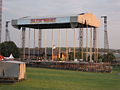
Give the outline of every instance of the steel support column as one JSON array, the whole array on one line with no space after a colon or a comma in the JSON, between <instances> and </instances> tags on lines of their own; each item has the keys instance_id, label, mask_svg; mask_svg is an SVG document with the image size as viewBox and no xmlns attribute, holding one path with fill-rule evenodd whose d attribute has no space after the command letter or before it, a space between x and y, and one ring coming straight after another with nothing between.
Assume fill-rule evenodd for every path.
<instances>
[{"instance_id":1,"label":"steel support column","mask_svg":"<svg viewBox=\"0 0 120 90\"><path fill-rule=\"evenodd\" d=\"M8 25L10 22L11 21L6 21L6 32L5 37L5 41L10 41L10 34L8 29Z\"/></svg>"},{"instance_id":2,"label":"steel support column","mask_svg":"<svg viewBox=\"0 0 120 90\"><path fill-rule=\"evenodd\" d=\"M45 61L47 58L47 40L46 29L44 32L44 42L45 54Z\"/></svg>"},{"instance_id":3,"label":"steel support column","mask_svg":"<svg viewBox=\"0 0 120 90\"><path fill-rule=\"evenodd\" d=\"M61 36L60 38L61 34L60 29L58 32L58 42L59 54L59 60L61 57L60 58L61 51L60 44L61 40Z\"/></svg>"},{"instance_id":4,"label":"steel support column","mask_svg":"<svg viewBox=\"0 0 120 90\"><path fill-rule=\"evenodd\" d=\"M76 32L74 27L74 61L76 58Z\"/></svg>"},{"instance_id":5,"label":"steel support column","mask_svg":"<svg viewBox=\"0 0 120 90\"><path fill-rule=\"evenodd\" d=\"M52 61L54 61L53 54L54 54L53 49L54 51L54 31L52 29Z\"/></svg>"},{"instance_id":6,"label":"steel support column","mask_svg":"<svg viewBox=\"0 0 120 90\"><path fill-rule=\"evenodd\" d=\"M96 28L93 28L93 51L94 55L93 53L94 59L94 61L97 62L97 33Z\"/></svg>"},{"instance_id":7,"label":"steel support column","mask_svg":"<svg viewBox=\"0 0 120 90\"><path fill-rule=\"evenodd\" d=\"M68 31L66 29L66 57L67 55L66 60L68 60Z\"/></svg>"},{"instance_id":8,"label":"steel support column","mask_svg":"<svg viewBox=\"0 0 120 90\"><path fill-rule=\"evenodd\" d=\"M83 35L84 31L83 33L83 28L80 28L79 35L80 39L79 40L79 44L81 56L81 59L83 59Z\"/></svg>"},{"instance_id":9,"label":"steel support column","mask_svg":"<svg viewBox=\"0 0 120 90\"><path fill-rule=\"evenodd\" d=\"M42 40L42 31L43 30L39 29L38 36L38 47L41 48L42 42L41 44Z\"/></svg>"},{"instance_id":10,"label":"steel support column","mask_svg":"<svg viewBox=\"0 0 120 90\"><path fill-rule=\"evenodd\" d=\"M92 26L90 29L90 62L92 62L92 53L93 55L92 48Z\"/></svg>"},{"instance_id":11,"label":"steel support column","mask_svg":"<svg viewBox=\"0 0 120 90\"><path fill-rule=\"evenodd\" d=\"M0 42L1 44L2 32L2 0L0 0Z\"/></svg>"},{"instance_id":12,"label":"steel support column","mask_svg":"<svg viewBox=\"0 0 120 90\"><path fill-rule=\"evenodd\" d=\"M75 22L71 22L70 25L71 23L71 27L74 31L74 61L76 58L76 34L75 27L77 27L79 25Z\"/></svg>"},{"instance_id":13,"label":"steel support column","mask_svg":"<svg viewBox=\"0 0 120 90\"><path fill-rule=\"evenodd\" d=\"M36 49L35 51L36 47L35 49L36 39L35 40L36 36L36 33L34 28L34 45L33 52L34 50L33 54L34 60L35 58L35 57Z\"/></svg>"},{"instance_id":14,"label":"steel support column","mask_svg":"<svg viewBox=\"0 0 120 90\"><path fill-rule=\"evenodd\" d=\"M31 57L30 53L31 49L30 51L30 27L29 29L29 37L28 42L29 46L28 44L29 48L28 52L29 56L28 58L30 61L30 55Z\"/></svg>"},{"instance_id":15,"label":"steel support column","mask_svg":"<svg viewBox=\"0 0 120 90\"><path fill-rule=\"evenodd\" d=\"M99 32L97 28L96 33L97 40L96 38L97 42L96 40L96 45L97 49L96 47L97 56L96 54L97 58L97 62L99 58L99 48L98 50L99 44Z\"/></svg>"},{"instance_id":16,"label":"steel support column","mask_svg":"<svg viewBox=\"0 0 120 90\"><path fill-rule=\"evenodd\" d=\"M107 16L101 16L101 18L104 18L104 53L108 53L109 51L109 44L108 39L107 26Z\"/></svg>"},{"instance_id":17,"label":"steel support column","mask_svg":"<svg viewBox=\"0 0 120 90\"><path fill-rule=\"evenodd\" d=\"M38 58L39 60L40 52L41 45L42 37L42 31L43 30L39 29L38 34Z\"/></svg>"},{"instance_id":18,"label":"steel support column","mask_svg":"<svg viewBox=\"0 0 120 90\"><path fill-rule=\"evenodd\" d=\"M25 58L25 34L26 28L24 27L22 27L22 43L23 55L23 61Z\"/></svg>"},{"instance_id":19,"label":"steel support column","mask_svg":"<svg viewBox=\"0 0 120 90\"><path fill-rule=\"evenodd\" d=\"M86 28L86 61L88 61L88 25Z\"/></svg>"}]
</instances>

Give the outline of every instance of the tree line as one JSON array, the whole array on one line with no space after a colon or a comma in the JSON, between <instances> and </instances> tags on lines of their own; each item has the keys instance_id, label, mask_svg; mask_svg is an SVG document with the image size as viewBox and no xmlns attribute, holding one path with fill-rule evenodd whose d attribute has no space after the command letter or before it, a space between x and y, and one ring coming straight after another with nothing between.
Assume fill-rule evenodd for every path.
<instances>
[{"instance_id":1,"label":"tree line","mask_svg":"<svg viewBox=\"0 0 120 90\"><path fill-rule=\"evenodd\" d=\"M9 57L11 53L12 54L14 54L12 55L16 58L19 58L21 54L20 51L20 50L17 46L13 41L6 41L2 43L0 43L0 54L6 57ZM112 52L108 52L108 53L101 55L100 53L98 56L98 62L114 62L115 61L115 57L113 53ZM68 58L70 60L74 60L74 53L72 52L70 52ZM79 59L81 58L81 53L77 52L76 53L76 58ZM86 54L82 55L84 56L83 59L84 61L86 58ZM88 56L88 62L90 60L90 56ZM92 57L94 61L94 54Z\"/></svg>"}]
</instances>

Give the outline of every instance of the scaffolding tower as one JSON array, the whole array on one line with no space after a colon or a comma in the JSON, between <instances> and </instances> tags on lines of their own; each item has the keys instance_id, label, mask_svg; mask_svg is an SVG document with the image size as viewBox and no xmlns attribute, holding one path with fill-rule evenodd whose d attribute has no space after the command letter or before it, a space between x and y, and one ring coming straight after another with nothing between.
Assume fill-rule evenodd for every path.
<instances>
[{"instance_id":1,"label":"scaffolding tower","mask_svg":"<svg viewBox=\"0 0 120 90\"><path fill-rule=\"evenodd\" d=\"M109 50L109 44L108 39L107 26L107 16L102 16L100 17L104 19L104 48L105 52L107 52L108 54Z\"/></svg>"},{"instance_id":2,"label":"scaffolding tower","mask_svg":"<svg viewBox=\"0 0 120 90\"><path fill-rule=\"evenodd\" d=\"M6 41L10 41L10 33L8 29L8 25L10 21L6 21L6 32L5 39Z\"/></svg>"},{"instance_id":3,"label":"scaffolding tower","mask_svg":"<svg viewBox=\"0 0 120 90\"><path fill-rule=\"evenodd\" d=\"M0 44L1 42L1 37L2 33L1 35L2 31L2 0L0 0Z\"/></svg>"}]
</instances>

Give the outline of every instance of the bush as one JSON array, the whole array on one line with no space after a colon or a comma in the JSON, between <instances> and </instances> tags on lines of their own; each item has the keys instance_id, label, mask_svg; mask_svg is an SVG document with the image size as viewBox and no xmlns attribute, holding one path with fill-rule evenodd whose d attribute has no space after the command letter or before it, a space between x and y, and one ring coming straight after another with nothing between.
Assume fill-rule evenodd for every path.
<instances>
[{"instance_id":1,"label":"bush","mask_svg":"<svg viewBox=\"0 0 120 90\"><path fill-rule=\"evenodd\" d=\"M0 44L1 55L6 56L4 57L9 57L11 53L12 53L15 58L19 58L20 54L20 52L18 48L14 42L12 41L6 41Z\"/></svg>"}]
</instances>

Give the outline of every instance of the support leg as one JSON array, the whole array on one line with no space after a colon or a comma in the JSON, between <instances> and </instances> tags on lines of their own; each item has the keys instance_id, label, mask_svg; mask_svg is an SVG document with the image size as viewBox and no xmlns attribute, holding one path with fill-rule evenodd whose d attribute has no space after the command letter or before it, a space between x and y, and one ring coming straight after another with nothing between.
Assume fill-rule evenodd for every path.
<instances>
[{"instance_id":1,"label":"support leg","mask_svg":"<svg viewBox=\"0 0 120 90\"><path fill-rule=\"evenodd\" d=\"M26 30L23 26L22 31L22 43L23 55L23 61L25 58L25 30Z\"/></svg>"},{"instance_id":2,"label":"support leg","mask_svg":"<svg viewBox=\"0 0 120 90\"><path fill-rule=\"evenodd\" d=\"M54 31L52 29L52 61L54 61L53 55L54 53L53 51L54 47L53 49L54 45Z\"/></svg>"},{"instance_id":3,"label":"support leg","mask_svg":"<svg viewBox=\"0 0 120 90\"><path fill-rule=\"evenodd\" d=\"M29 54L28 58L30 61L30 50L31 52L30 47L30 27L29 29L29 37L28 41L29 45L28 44L29 48L28 53Z\"/></svg>"},{"instance_id":4,"label":"support leg","mask_svg":"<svg viewBox=\"0 0 120 90\"><path fill-rule=\"evenodd\" d=\"M90 62L92 62L92 28L91 26L90 33Z\"/></svg>"},{"instance_id":5,"label":"support leg","mask_svg":"<svg viewBox=\"0 0 120 90\"><path fill-rule=\"evenodd\" d=\"M86 61L88 61L88 27L86 27Z\"/></svg>"},{"instance_id":6,"label":"support leg","mask_svg":"<svg viewBox=\"0 0 120 90\"><path fill-rule=\"evenodd\" d=\"M45 60L47 60L47 41L46 43L47 39L46 31L44 31L44 42L45 54Z\"/></svg>"},{"instance_id":7,"label":"support leg","mask_svg":"<svg viewBox=\"0 0 120 90\"><path fill-rule=\"evenodd\" d=\"M66 29L66 57L67 55L66 60L68 60L68 31Z\"/></svg>"},{"instance_id":8,"label":"support leg","mask_svg":"<svg viewBox=\"0 0 120 90\"><path fill-rule=\"evenodd\" d=\"M60 36L60 29L58 32L58 42L59 46L58 44L59 50L59 60L61 58L60 55L61 51L60 44L61 39Z\"/></svg>"},{"instance_id":9,"label":"support leg","mask_svg":"<svg viewBox=\"0 0 120 90\"><path fill-rule=\"evenodd\" d=\"M39 60L40 52L41 45L42 35L42 31L43 30L39 29L38 34L38 58Z\"/></svg>"},{"instance_id":10,"label":"support leg","mask_svg":"<svg viewBox=\"0 0 120 90\"><path fill-rule=\"evenodd\" d=\"M97 59L97 38L96 33L97 35L96 28L94 28L93 31L93 49L94 55L93 53L94 57L94 60L96 63Z\"/></svg>"},{"instance_id":11,"label":"support leg","mask_svg":"<svg viewBox=\"0 0 120 90\"><path fill-rule=\"evenodd\" d=\"M79 37L80 37L79 41L79 45L80 49L81 59L83 59L83 28L80 28Z\"/></svg>"},{"instance_id":12,"label":"support leg","mask_svg":"<svg viewBox=\"0 0 120 90\"><path fill-rule=\"evenodd\" d=\"M74 27L74 61L76 58L76 32Z\"/></svg>"}]
</instances>

